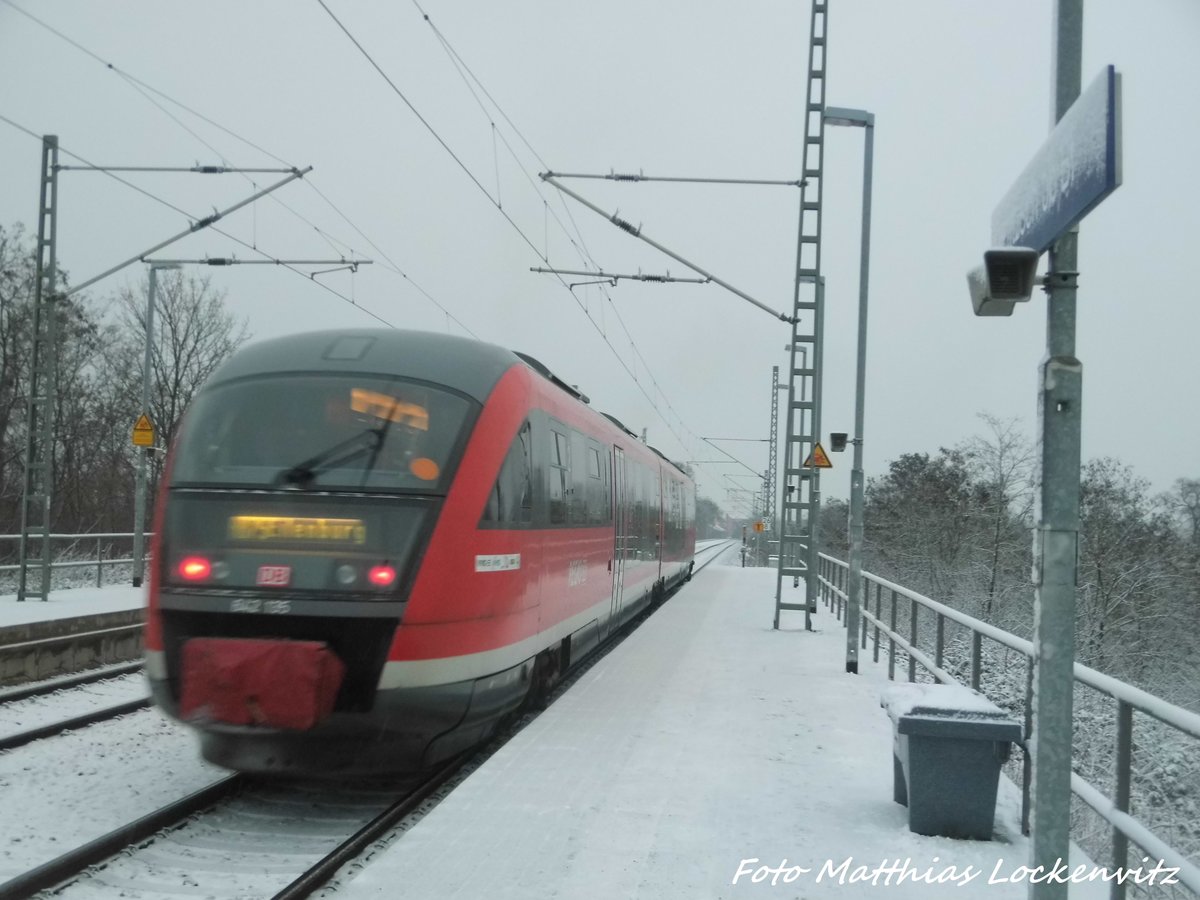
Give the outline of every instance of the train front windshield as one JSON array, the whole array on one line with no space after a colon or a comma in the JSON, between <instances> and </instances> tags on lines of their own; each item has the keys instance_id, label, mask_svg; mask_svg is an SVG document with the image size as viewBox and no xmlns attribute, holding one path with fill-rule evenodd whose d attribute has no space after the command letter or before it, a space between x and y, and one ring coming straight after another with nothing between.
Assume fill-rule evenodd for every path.
<instances>
[{"instance_id":1,"label":"train front windshield","mask_svg":"<svg viewBox=\"0 0 1200 900\"><path fill-rule=\"evenodd\" d=\"M346 375L271 375L232 382L203 392L188 412L171 479L174 487L210 486L444 494L473 404L461 396L426 385L378 376Z\"/></svg>"}]
</instances>

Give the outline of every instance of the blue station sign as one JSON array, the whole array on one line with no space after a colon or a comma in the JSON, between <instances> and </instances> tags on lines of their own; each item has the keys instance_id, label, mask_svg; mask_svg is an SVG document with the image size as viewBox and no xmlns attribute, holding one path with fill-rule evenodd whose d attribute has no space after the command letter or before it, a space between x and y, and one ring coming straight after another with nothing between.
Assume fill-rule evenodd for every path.
<instances>
[{"instance_id":1,"label":"blue station sign","mask_svg":"<svg viewBox=\"0 0 1200 900\"><path fill-rule=\"evenodd\" d=\"M1078 97L996 208L992 218L992 246L1024 246L1044 252L1063 234L1082 219L1121 183L1120 75L1111 64Z\"/></svg>"}]
</instances>

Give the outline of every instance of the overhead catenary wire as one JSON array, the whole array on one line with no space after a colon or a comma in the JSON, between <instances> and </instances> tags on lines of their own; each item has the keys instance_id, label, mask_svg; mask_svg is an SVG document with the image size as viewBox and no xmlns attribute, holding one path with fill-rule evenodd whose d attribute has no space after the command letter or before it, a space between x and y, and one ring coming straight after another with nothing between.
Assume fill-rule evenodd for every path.
<instances>
[{"instance_id":1,"label":"overhead catenary wire","mask_svg":"<svg viewBox=\"0 0 1200 900\"><path fill-rule=\"evenodd\" d=\"M417 0L412 0L414 6L435 35L463 80L475 101L494 128L495 123L467 77L475 84L538 162L544 171L551 168L542 156L532 145L468 65L456 51ZM682 428L695 438L699 437L685 423L655 378L607 290L601 286L600 291L612 308L630 344L631 349L641 362L655 388ZM598 268L602 268L589 251L585 241L569 205L564 198L562 191L555 191L556 195L573 227L579 239L578 244L555 213L553 213L556 222L572 246L585 262L589 262ZM527 173L505 138L501 134L501 140L517 162L520 169L541 196L536 184ZM750 183L777 184L801 186L803 181L756 181ZM598 331L607 339L606 331L596 325ZM541 255L548 261L548 250ZM659 412L660 417L666 422L666 417ZM544 205L549 209L549 204L545 202L543 194ZM590 319L590 314L584 309L585 314ZM638 180L630 176L627 180ZM707 179L713 181L724 181L717 179Z\"/></svg>"},{"instance_id":2,"label":"overhead catenary wire","mask_svg":"<svg viewBox=\"0 0 1200 900\"><path fill-rule=\"evenodd\" d=\"M177 106L190 114L272 159L289 168L292 164L248 140L217 122L182 103L103 58L83 45L16 4L11 0L0 0L22 15L87 55L131 84L150 92Z\"/></svg>"},{"instance_id":3,"label":"overhead catenary wire","mask_svg":"<svg viewBox=\"0 0 1200 900\"><path fill-rule=\"evenodd\" d=\"M141 188L112 173L100 169L101 173L106 175L157 203L180 214L190 221L195 222L199 218L167 200ZM353 299L320 281L313 281L321 288L360 310L387 327L395 328L395 324L358 303ZM264 257L271 257L266 251L245 241L214 225L210 225L209 230L221 235L247 249ZM1 114L0 120L21 131L40 143L43 138L32 130ZM59 152L90 165L94 165L84 158L60 145ZM307 274L291 265L284 263L283 267L308 281Z\"/></svg>"},{"instance_id":4,"label":"overhead catenary wire","mask_svg":"<svg viewBox=\"0 0 1200 900\"><path fill-rule=\"evenodd\" d=\"M499 212L510 225L539 258L548 263L533 241L491 194L478 178L438 132L420 112L363 45L329 7L324 0L316 0L368 63L409 109L422 125ZM635 382L640 390L683 447L686 443L662 413L628 366L589 315L589 321L613 351L619 362ZM559 277L561 283L578 305L583 306L563 279Z\"/></svg>"},{"instance_id":5,"label":"overhead catenary wire","mask_svg":"<svg viewBox=\"0 0 1200 900\"><path fill-rule=\"evenodd\" d=\"M540 176L547 182L628 233L667 255L696 272L785 323L793 323L793 318L772 308L688 260L644 234L640 227L636 227L621 219L615 214L610 214L577 193L558 183L555 179L560 176L553 172L544 172Z\"/></svg>"},{"instance_id":6,"label":"overhead catenary wire","mask_svg":"<svg viewBox=\"0 0 1200 900\"><path fill-rule=\"evenodd\" d=\"M634 339L630 329L607 291L601 291L606 303L598 309L601 314L606 313L605 306L610 306L627 340L635 361L631 368L608 335L606 328L597 323L583 303L576 297L576 302L634 382L669 429L685 446L688 442L678 432L673 422L694 438L694 433L679 414L656 378L644 355ZM10 0L2 0L14 9L89 56L120 77L195 138L208 146L201 136L154 98L160 98L167 103L208 124L247 146L286 165L287 161L187 105L182 103L104 59L81 44L22 9ZM367 242L383 261L384 268L406 280L412 287L444 313L448 321L452 321L473 337L477 337L466 324L456 317L401 268L314 184L306 180L319 197L363 239ZM494 99L483 83L479 80L431 21L426 17L431 29L441 42L461 72L465 72L464 79L471 78L478 87L478 91L472 90L481 106L480 94L493 104L499 116L493 124L504 121L524 146L540 160L540 156L510 118ZM570 227L559 215L558 204L545 203L545 209L582 259L593 259L569 206L559 194L558 199ZM339 252L353 249L349 244L336 238L306 219L278 198L271 198L309 225L332 247L335 241L341 245ZM495 134L505 149L515 160L520 161L517 151L498 127ZM225 234L240 245L248 248L266 257L270 255L239 239L233 238L220 229L213 228L215 232ZM132 183L122 181L127 186L158 202L166 202ZM537 248L529 241L521 227L501 210L512 225L537 254ZM321 286L341 299L357 306L356 302L326 285ZM520 173L536 187L536 182L530 177L529 166L519 165ZM499 198L493 199L477 180L472 178L499 209ZM225 158L218 150L211 148L216 155ZM538 255L546 260L546 249ZM414 2L415 7L424 15L419 5ZM308 277L304 272L296 272L303 277ZM389 324L382 317L376 316L379 320ZM32 137L41 137L29 131ZM659 409L660 402L666 411ZM327 12L329 8L322 3ZM657 397L651 395L652 390Z\"/></svg>"},{"instance_id":7,"label":"overhead catenary wire","mask_svg":"<svg viewBox=\"0 0 1200 900\"><path fill-rule=\"evenodd\" d=\"M291 170L294 166L286 160L105 59L78 41L9 0L0 0L28 19L122 78L132 88L217 157L224 160L225 155L156 99L160 98L254 150L263 154ZM322 192L310 178L304 182L389 265L380 266L405 280L421 295L466 333L478 339L477 335L466 324L411 277ZM271 195L269 199L309 226L337 252L356 252L353 247L322 229L278 197ZM166 202L129 182L117 179L127 186L158 202ZM0 115L5 121L40 141L40 135ZM365 310L354 300L322 284L324 288L344 300ZM380 321L395 327L382 318L371 313ZM339 249L333 245L335 241L343 246ZM178 212L184 212L172 206Z\"/></svg>"},{"instance_id":8,"label":"overhead catenary wire","mask_svg":"<svg viewBox=\"0 0 1200 900\"><path fill-rule=\"evenodd\" d=\"M495 121L470 82L475 84L542 167L546 170L550 167L446 38L417 0L413 0L413 4L440 43L477 104L494 130ZM600 267L589 250L571 210L559 191L555 193L575 232L573 237L555 211L551 211L539 186L526 169L507 140L501 132L500 139L518 164L519 169L536 192L543 197L544 206L582 260ZM600 287L601 294L610 305L636 357L642 364L654 388L681 427L695 438L696 434L684 421L655 377L606 288ZM607 330L595 322L587 308L575 298L582 311L648 400L655 411L683 446L687 449L688 443L673 428L668 418L645 392L636 374L629 368L608 339ZM548 263L548 249L538 255ZM569 289L578 285L565 285Z\"/></svg>"},{"instance_id":9,"label":"overhead catenary wire","mask_svg":"<svg viewBox=\"0 0 1200 900\"><path fill-rule=\"evenodd\" d=\"M41 19L25 10L10 0L2 0L19 13L94 60L123 79L149 102L217 156L224 159L224 155L183 122L180 118L169 111L151 95L157 96L246 145L287 166L287 161L202 113L174 98L103 58L98 54ZM378 254L386 259L392 268L385 264L384 268L401 276L415 289L444 313L448 321L453 321L461 328L474 337L478 337L468 326L455 316L409 276L376 244L359 228L313 183L307 182L328 205L362 237L366 240ZM431 29L438 37L450 57L482 109L483 105L463 74L464 70L479 85L480 89L496 107L501 116L517 135L525 146L545 165L544 161L512 121L470 69L427 16L424 17L430 25ZM650 370L619 313L614 306L614 311L624 331L634 353L641 361L654 387L678 422L686 431L691 432L675 409ZM308 224L332 246L331 236L302 216L277 197L271 197L274 201ZM599 331L607 344L644 394L647 392L642 388L636 374L626 365L608 339L605 331L593 322L594 327ZM558 217L557 213L550 211L557 224L583 258L592 258L585 245L582 250ZM568 205L563 201L563 208L579 236L580 245L584 241ZM506 138L500 133L499 138L519 165L520 160ZM122 183L152 199L163 201L131 183L122 181ZM353 300L323 285L342 299L357 305ZM660 413L661 417L670 430L675 433L668 419ZM521 170L532 185L536 184L521 165ZM647 399L657 411L657 406L647 393ZM40 137L27 129L23 129L33 137ZM415 4L423 16L424 12L419 5ZM605 298L611 303L611 299L605 291ZM352 251L351 247L343 242L339 242ZM676 432L676 437L685 443ZM516 228L515 221L510 223ZM225 233L213 228L219 233Z\"/></svg>"},{"instance_id":10,"label":"overhead catenary wire","mask_svg":"<svg viewBox=\"0 0 1200 900\"><path fill-rule=\"evenodd\" d=\"M293 174L271 186L225 209L194 221L187 229L126 260L94 277L78 284L62 294L66 296L75 293L99 281L154 252L186 236L209 226L229 214L253 202L257 199L297 178L301 178L310 171L311 167L301 170L293 170Z\"/></svg>"}]
</instances>

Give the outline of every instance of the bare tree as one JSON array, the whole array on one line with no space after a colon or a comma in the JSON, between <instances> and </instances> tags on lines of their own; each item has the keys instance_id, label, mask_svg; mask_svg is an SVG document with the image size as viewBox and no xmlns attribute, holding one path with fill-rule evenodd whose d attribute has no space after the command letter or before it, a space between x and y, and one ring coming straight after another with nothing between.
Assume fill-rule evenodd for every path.
<instances>
[{"instance_id":1,"label":"bare tree","mask_svg":"<svg viewBox=\"0 0 1200 900\"><path fill-rule=\"evenodd\" d=\"M865 536L871 564L880 567L876 569L914 589L942 598L957 596L964 580L971 543L970 539L972 500L971 482L961 452L940 447L938 455L908 453L889 463L889 470L885 475L869 480L866 491Z\"/></svg>"},{"instance_id":2,"label":"bare tree","mask_svg":"<svg viewBox=\"0 0 1200 900\"><path fill-rule=\"evenodd\" d=\"M1181 478L1174 483L1174 493L1170 494L1168 501L1173 511L1182 516L1190 530L1190 539L1193 545L1200 548L1200 479L1191 479Z\"/></svg>"},{"instance_id":3,"label":"bare tree","mask_svg":"<svg viewBox=\"0 0 1200 900\"><path fill-rule=\"evenodd\" d=\"M22 482L21 462L24 445L24 426L27 373L32 322L32 308L35 274L33 241L26 238L21 224L6 230L0 225L0 503L6 530L13 530L18 513Z\"/></svg>"},{"instance_id":4,"label":"bare tree","mask_svg":"<svg viewBox=\"0 0 1200 900\"><path fill-rule=\"evenodd\" d=\"M977 513L984 526L981 536L986 539L981 549L986 583L984 609L985 618L991 620L1002 570L1013 574L1028 569L1027 561L1030 551L1030 537L1027 529L1033 498L1032 474L1034 458L1032 444L1018 429L1016 419L1002 420L986 412L978 415L988 427L990 435L973 437L962 446L961 450L974 484ZM1029 579L1016 579L1025 588Z\"/></svg>"},{"instance_id":5,"label":"bare tree","mask_svg":"<svg viewBox=\"0 0 1200 900\"><path fill-rule=\"evenodd\" d=\"M209 278L195 278L178 271L160 274L156 290L152 342L152 375L149 413L163 444L170 446L184 411L198 390L217 368L250 337L246 322L233 314L225 305L223 292L212 289ZM144 282L135 289L124 288L118 296L119 317L128 357L142 359L149 283ZM141 369L126 375L131 410L140 409Z\"/></svg>"},{"instance_id":6,"label":"bare tree","mask_svg":"<svg viewBox=\"0 0 1200 900\"><path fill-rule=\"evenodd\" d=\"M1080 660L1144 685L1154 664L1162 664L1164 657L1151 651L1164 639L1169 639L1176 625L1169 614L1179 581L1171 564L1178 543L1164 508L1149 495L1149 482L1134 475L1130 467L1110 458L1089 461L1083 468L1081 483L1081 542L1079 562L1078 631Z\"/></svg>"}]
</instances>

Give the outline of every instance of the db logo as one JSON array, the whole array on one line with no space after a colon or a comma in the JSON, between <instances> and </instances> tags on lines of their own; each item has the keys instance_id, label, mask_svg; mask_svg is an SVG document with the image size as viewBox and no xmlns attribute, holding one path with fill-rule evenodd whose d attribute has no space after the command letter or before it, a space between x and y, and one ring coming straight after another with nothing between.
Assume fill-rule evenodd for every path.
<instances>
[{"instance_id":1,"label":"db logo","mask_svg":"<svg viewBox=\"0 0 1200 900\"><path fill-rule=\"evenodd\" d=\"M290 566L279 566L260 566L257 571L256 585L261 586L284 587L290 584Z\"/></svg>"}]
</instances>

